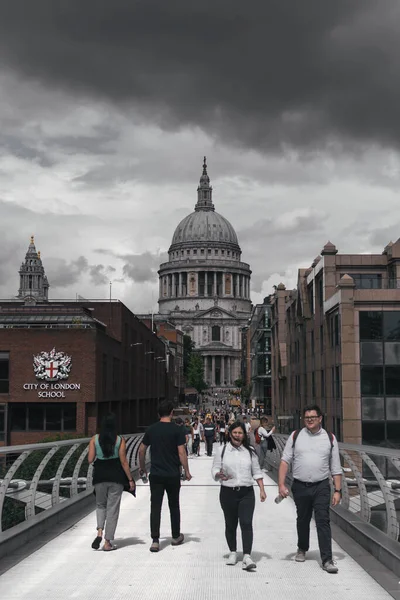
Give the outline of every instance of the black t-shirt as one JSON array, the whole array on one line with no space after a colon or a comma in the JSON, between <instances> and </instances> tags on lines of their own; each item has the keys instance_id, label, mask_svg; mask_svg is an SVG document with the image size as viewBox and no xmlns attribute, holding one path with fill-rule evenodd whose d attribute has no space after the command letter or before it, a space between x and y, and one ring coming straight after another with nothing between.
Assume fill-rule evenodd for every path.
<instances>
[{"instance_id":1,"label":"black t-shirt","mask_svg":"<svg viewBox=\"0 0 400 600\"><path fill-rule=\"evenodd\" d=\"M204 424L204 433L205 437L214 437L215 433L215 425L211 423L209 424Z\"/></svg>"},{"instance_id":2,"label":"black t-shirt","mask_svg":"<svg viewBox=\"0 0 400 600\"><path fill-rule=\"evenodd\" d=\"M180 473L180 463L178 451L178 446L186 444L185 429L183 426L179 427L175 423L159 421L148 428L144 435L142 442L147 446L151 446L151 474L159 476L170 477L179 477Z\"/></svg>"}]
</instances>

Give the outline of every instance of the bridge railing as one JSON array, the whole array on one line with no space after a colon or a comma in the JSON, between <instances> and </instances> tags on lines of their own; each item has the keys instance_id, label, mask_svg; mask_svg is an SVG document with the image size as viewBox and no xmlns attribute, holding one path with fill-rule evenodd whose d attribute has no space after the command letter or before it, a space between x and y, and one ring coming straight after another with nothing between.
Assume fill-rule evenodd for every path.
<instances>
[{"instance_id":1,"label":"bridge railing","mask_svg":"<svg viewBox=\"0 0 400 600\"><path fill-rule=\"evenodd\" d=\"M83 438L36 444L6 447L0 448L0 544L24 530L90 496L93 491L92 477L93 473L93 465L89 465L87 458L90 438ZM138 451L143 434L124 435L127 446L127 456L132 473L137 476L138 466Z\"/></svg>"},{"instance_id":2,"label":"bridge railing","mask_svg":"<svg viewBox=\"0 0 400 600\"><path fill-rule=\"evenodd\" d=\"M343 473L342 482L342 493L341 512L346 511L350 521L352 515L358 517L362 522L367 523L384 533L390 539L398 542L400 530L400 450L371 446L339 443L339 449ZM283 450L288 437L287 435L274 435L276 450L267 453L266 460L275 473L278 468ZM289 487L291 482L291 474L288 478Z\"/></svg>"}]
</instances>

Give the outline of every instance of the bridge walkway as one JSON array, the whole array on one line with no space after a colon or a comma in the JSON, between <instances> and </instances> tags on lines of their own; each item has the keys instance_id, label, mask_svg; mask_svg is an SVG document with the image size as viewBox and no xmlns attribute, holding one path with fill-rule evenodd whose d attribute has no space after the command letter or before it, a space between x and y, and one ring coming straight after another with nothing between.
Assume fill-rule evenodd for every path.
<instances>
[{"instance_id":1,"label":"bridge walkway","mask_svg":"<svg viewBox=\"0 0 400 600\"><path fill-rule=\"evenodd\" d=\"M116 539L118 551L107 553L90 549L95 534L95 512L90 514L7 571L0 577L0 597L9 600L97 600L101 598L120 600L136 598L151 600L170 598L174 600L248 598L268 597L277 600L341 599L352 600L387 600L392 597L354 560L337 543L333 544L334 557L339 567L339 575L329 575L321 569L315 530L312 526L311 549L304 564L293 561L296 548L295 507L290 498L276 506L277 485L269 477L265 477L268 495L267 501L263 505L257 500L254 522L254 543L252 556L257 564L257 570L251 573L241 570L241 561L234 567L225 566L225 558L228 554L224 534L224 524L218 496L220 487L210 477L212 459L203 456L190 461L193 481L183 483L181 493L182 530L185 535L185 543L178 547L171 547L169 519L166 499L163 507L161 550L158 554L149 553L149 486L138 484L136 499L124 493ZM238 549L242 548L238 530Z\"/></svg>"}]
</instances>

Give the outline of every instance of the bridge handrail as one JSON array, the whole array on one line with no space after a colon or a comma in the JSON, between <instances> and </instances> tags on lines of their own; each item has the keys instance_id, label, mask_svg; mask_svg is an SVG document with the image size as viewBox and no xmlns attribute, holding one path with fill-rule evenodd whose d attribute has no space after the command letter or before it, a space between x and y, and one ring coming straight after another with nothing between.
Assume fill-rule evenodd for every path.
<instances>
[{"instance_id":1,"label":"bridge handrail","mask_svg":"<svg viewBox=\"0 0 400 600\"><path fill-rule=\"evenodd\" d=\"M35 524L44 518L42 512L49 511L49 515L70 505L80 498L85 498L93 492L92 475L94 466L88 464L87 455L90 438L73 439L15 446L0 447L0 543L26 524ZM138 470L138 452L143 433L122 435L126 441L128 462L133 473Z\"/></svg>"},{"instance_id":2,"label":"bridge handrail","mask_svg":"<svg viewBox=\"0 0 400 600\"><path fill-rule=\"evenodd\" d=\"M396 502L400 506L400 450L375 446L339 443L339 450L343 472L342 483L342 499L341 508L347 510L349 517L356 515L363 521L372 525L384 533L392 540L399 542L400 526L399 518L396 508ZM273 470L277 471L288 435L274 434L276 449L271 452L267 452L266 461ZM293 479L290 472L287 479L289 487Z\"/></svg>"}]
</instances>

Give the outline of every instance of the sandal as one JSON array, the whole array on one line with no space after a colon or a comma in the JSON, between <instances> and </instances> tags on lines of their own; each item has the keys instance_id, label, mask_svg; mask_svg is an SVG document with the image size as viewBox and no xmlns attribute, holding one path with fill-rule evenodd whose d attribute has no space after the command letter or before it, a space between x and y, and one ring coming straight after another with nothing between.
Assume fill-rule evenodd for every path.
<instances>
[{"instance_id":1,"label":"sandal","mask_svg":"<svg viewBox=\"0 0 400 600\"><path fill-rule=\"evenodd\" d=\"M117 546L112 544L110 548L107 548L103 546L103 551L108 552L113 551L117 549Z\"/></svg>"},{"instance_id":2,"label":"sandal","mask_svg":"<svg viewBox=\"0 0 400 600\"><path fill-rule=\"evenodd\" d=\"M102 539L102 537L101 536L97 536L92 543L91 546L93 549L98 550L100 546Z\"/></svg>"}]
</instances>

